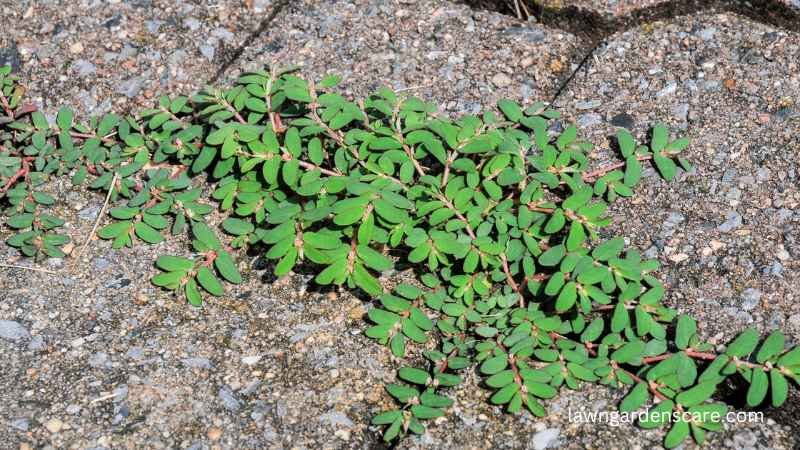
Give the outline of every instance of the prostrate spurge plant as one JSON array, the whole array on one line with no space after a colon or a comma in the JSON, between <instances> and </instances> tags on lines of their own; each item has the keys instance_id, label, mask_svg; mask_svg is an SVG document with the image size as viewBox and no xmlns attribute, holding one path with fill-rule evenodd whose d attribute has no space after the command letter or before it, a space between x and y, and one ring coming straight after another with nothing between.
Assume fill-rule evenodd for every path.
<instances>
[{"instance_id":1,"label":"prostrate spurge plant","mask_svg":"<svg viewBox=\"0 0 800 450\"><path fill-rule=\"evenodd\" d=\"M317 267L317 284L346 284L378 298L365 334L388 347L397 358L420 350L429 362L421 368L403 367L398 372L399 382L385 387L399 406L376 416L372 423L385 426L385 440L423 431L422 421L444 415L452 402L445 390L462 382L459 372L476 364L492 394L489 400L513 413L526 409L538 416L546 414L542 400L554 397L562 386L575 389L583 382L595 382L629 390L619 408L626 412L653 405L639 425L646 428L669 426L664 445L674 447L690 436L703 443L707 431L720 429L727 406L711 399L724 379L734 375L748 383L747 404L782 404L787 398L788 380L799 381L800 349L784 350L784 336L777 330L761 342L757 332L749 328L720 352L698 338L695 320L661 304L665 288L653 275L659 264L626 247L622 238L598 239L599 230L610 223L605 200L631 196L646 163L652 162L667 181L675 176L687 139L671 140L664 125L655 125L648 145L638 145L624 129L617 135L622 162L589 170L590 143L579 140L574 125L560 131L550 123L559 115L539 102L525 109L510 100L499 101L500 117L491 112L452 120L436 114L434 105L384 89L362 101L350 102L332 90L339 80L331 75L315 85L285 70L245 74L230 90L209 89L192 97L161 98L157 107L133 117L106 116L78 124L69 108L63 108L53 122L22 102L22 89L7 68L0 70L0 192L7 202L7 225L19 232L7 241L28 256L64 256L60 248L69 239L54 231L64 222L48 212L55 199L36 188L53 176L72 175L72 182L111 193L113 222L97 232L116 247L163 241L165 234L192 233L192 256L159 256L154 284L184 292L190 304L201 305L203 292L219 297L224 283L242 281L229 247L264 247L277 275L288 274L298 263ZM224 245L203 219L213 208L200 200L207 179L217 180L213 196L227 216L221 227L233 238ZM401 284L387 293L376 276L398 263L415 267L420 283Z\"/></svg>"}]
</instances>

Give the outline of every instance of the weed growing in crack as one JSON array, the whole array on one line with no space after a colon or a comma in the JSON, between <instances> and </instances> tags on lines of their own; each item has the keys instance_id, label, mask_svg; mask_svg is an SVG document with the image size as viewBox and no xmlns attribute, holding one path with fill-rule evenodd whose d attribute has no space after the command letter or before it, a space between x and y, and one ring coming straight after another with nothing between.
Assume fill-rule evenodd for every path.
<instances>
[{"instance_id":1,"label":"weed growing in crack","mask_svg":"<svg viewBox=\"0 0 800 450\"><path fill-rule=\"evenodd\" d=\"M638 144L627 131L616 136L622 162L589 169L590 143L580 140L574 125L557 134L548 125L559 114L540 102L525 108L505 99L498 104L501 116L491 112L452 120L437 114L435 105L383 89L362 101L348 101L333 90L339 79L330 75L317 84L278 69L246 74L231 89L209 89L192 97L161 98L157 106L131 118L111 114L79 124L69 108L62 108L53 123L22 101L23 90L7 68L0 69L0 193L8 226L17 232L6 241L30 257L61 256L67 237L56 232L63 221L48 212L55 199L38 188L52 177L71 176L72 183L107 192L115 206L108 211L113 221L97 232L116 247L163 242L166 234L189 233L193 244L190 256L159 256L153 284L184 293L191 305L202 305L204 294L224 295L224 284L243 280L232 255L235 248L263 247L280 277L301 264L317 268L316 283L355 287L376 298L366 335L388 348L397 359L422 353L428 362L420 367L402 367L386 389L398 406L373 417L388 442L424 430L423 422L444 415L453 402L446 392L463 381L458 373L476 365L492 402L513 413L547 414L542 401L554 397L563 386L574 390L587 381L628 390L618 408L629 413L652 403L651 413L638 422L645 428L668 427L664 444L671 449L690 437L701 444L709 431L718 430L728 406L712 399L719 385L733 375L746 381L748 406L781 405L787 399L788 383L800 376L800 348L786 349L779 330L762 340L756 331L748 328L720 352L698 337L695 320L663 305L664 287L653 274L660 265L625 245L621 236L602 241L597 233L609 223L606 201L631 196L642 175L642 165L652 163L667 181L689 165L680 155L689 140L671 139L666 126L654 125L648 143ZM377 277L400 262L414 266L419 280L387 292ZM204 219L213 207L203 201L203 188L213 182L213 196L223 214L224 243Z\"/></svg>"}]
</instances>

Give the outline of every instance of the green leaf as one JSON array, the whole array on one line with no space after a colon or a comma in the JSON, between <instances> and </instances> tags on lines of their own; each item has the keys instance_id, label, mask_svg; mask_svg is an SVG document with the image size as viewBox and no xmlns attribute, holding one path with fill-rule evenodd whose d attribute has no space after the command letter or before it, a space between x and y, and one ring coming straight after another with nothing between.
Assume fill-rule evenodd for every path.
<instances>
[{"instance_id":1,"label":"green leaf","mask_svg":"<svg viewBox=\"0 0 800 450\"><path fill-rule=\"evenodd\" d=\"M72 110L68 106L64 106L58 111L56 119L56 123L60 130L69 130L72 128L72 124L74 115Z\"/></svg>"},{"instance_id":2,"label":"green leaf","mask_svg":"<svg viewBox=\"0 0 800 450\"><path fill-rule=\"evenodd\" d=\"M386 411L374 416L371 422L374 425L384 425L389 424L397 420L402 418L402 413L398 410L392 410L390 411Z\"/></svg>"},{"instance_id":3,"label":"green leaf","mask_svg":"<svg viewBox=\"0 0 800 450\"><path fill-rule=\"evenodd\" d=\"M658 153L666 147L668 140L669 136L669 132L667 128L664 124L659 123L654 126L652 130L652 135L651 148L654 153Z\"/></svg>"},{"instance_id":4,"label":"green leaf","mask_svg":"<svg viewBox=\"0 0 800 450\"><path fill-rule=\"evenodd\" d=\"M202 297L196 283L194 279L189 279L185 286L185 294L190 304L197 307L202 306Z\"/></svg>"},{"instance_id":5,"label":"green leaf","mask_svg":"<svg viewBox=\"0 0 800 450\"><path fill-rule=\"evenodd\" d=\"M6 223L9 227L17 229L21 229L30 227L33 223L35 216L31 213L25 213L12 216L8 219Z\"/></svg>"},{"instance_id":6,"label":"green leaf","mask_svg":"<svg viewBox=\"0 0 800 450\"><path fill-rule=\"evenodd\" d=\"M788 396L788 383L785 377L780 372L778 369L773 368L770 371L771 399L773 407L779 407L785 402Z\"/></svg>"},{"instance_id":7,"label":"green leaf","mask_svg":"<svg viewBox=\"0 0 800 450\"><path fill-rule=\"evenodd\" d=\"M645 343L639 339L625 344L620 348L614 351L611 355L612 360L622 363L630 363L642 357L645 349Z\"/></svg>"},{"instance_id":8,"label":"green leaf","mask_svg":"<svg viewBox=\"0 0 800 450\"><path fill-rule=\"evenodd\" d=\"M156 261L156 266L163 270L170 271L190 271L194 266L194 262L187 258L179 257L168 255L161 255Z\"/></svg>"},{"instance_id":9,"label":"green leaf","mask_svg":"<svg viewBox=\"0 0 800 450\"><path fill-rule=\"evenodd\" d=\"M444 411L438 408L433 408L428 406L422 405L414 405L411 407L411 411L414 416L419 419L433 419L444 415Z\"/></svg>"},{"instance_id":10,"label":"green leaf","mask_svg":"<svg viewBox=\"0 0 800 450\"><path fill-rule=\"evenodd\" d=\"M172 290L179 289L181 281L186 274L186 272L182 271L171 271L169 272L163 272L156 275L151 278L151 281L154 285Z\"/></svg>"},{"instance_id":11,"label":"green leaf","mask_svg":"<svg viewBox=\"0 0 800 450\"><path fill-rule=\"evenodd\" d=\"M398 370L398 374L399 378L414 384L425 385L429 383L430 377L427 371L415 368L407 367L403 367Z\"/></svg>"},{"instance_id":12,"label":"green leaf","mask_svg":"<svg viewBox=\"0 0 800 450\"><path fill-rule=\"evenodd\" d=\"M143 222L136 222L133 226L137 237L146 242L152 244L160 243L165 239L159 232L149 225Z\"/></svg>"},{"instance_id":13,"label":"green leaf","mask_svg":"<svg viewBox=\"0 0 800 450\"><path fill-rule=\"evenodd\" d=\"M656 154L653 156L653 160L661 175L665 180L670 181L674 178L677 173L677 167L673 160Z\"/></svg>"},{"instance_id":14,"label":"green leaf","mask_svg":"<svg viewBox=\"0 0 800 450\"><path fill-rule=\"evenodd\" d=\"M677 395L674 399L677 403L687 407L699 404L709 399L716 389L716 383L710 382L703 382Z\"/></svg>"},{"instance_id":15,"label":"green leaf","mask_svg":"<svg viewBox=\"0 0 800 450\"><path fill-rule=\"evenodd\" d=\"M754 407L759 405L762 403L766 396L769 385L769 380L767 374L764 370L758 368L752 370L751 374L750 385L748 389L746 399L749 406Z\"/></svg>"},{"instance_id":16,"label":"green leaf","mask_svg":"<svg viewBox=\"0 0 800 450\"><path fill-rule=\"evenodd\" d=\"M214 261L214 266L222 277L227 281L234 284L238 284L242 282L242 278L235 263L231 257L230 254L224 251L219 251Z\"/></svg>"},{"instance_id":17,"label":"green leaf","mask_svg":"<svg viewBox=\"0 0 800 450\"><path fill-rule=\"evenodd\" d=\"M577 286L575 282L569 282L561 291L556 301L555 305L556 311L562 312L572 308L577 298Z\"/></svg>"},{"instance_id":18,"label":"green leaf","mask_svg":"<svg viewBox=\"0 0 800 450\"><path fill-rule=\"evenodd\" d=\"M523 112L519 105L515 102L507 99L502 99L497 102L497 106L510 121L514 122L518 122L523 116Z\"/></svg>"},{"instance_id":19,"label":"green leaf","mask_svg":"<svg viewBox=\"0 0 800 450\"><path fill-rule=\"evenodd\" d=\"M120 222L116 222L108 225L100 229L97 233L100 238L105 239L112 239L117 237L123 234L128 234L132 226L132 222L128 221L124 221Z\"/></svg>"},{"instance_id":20,"label":"green leaf","mask_svg":"<svg viewBox=\"0 0 800 450\"><path fill-rule=\"evenodd\" d=\"M390 259L368 246L364 245L357 245L356 250L358 255L363 261L365 265L372 269L379 271L385 271L390 269L393 265Z\"/></svg>"},{"instance_id":21,"label":"green leaf","mask_svg":"<svg viewBox=\"0 0 800 450\"><path fill-rule=\"evenodd\" d=\"M354 265L352 275L354 281L358 287L362 289L367 293L374 296L379 294L382 292L382 288L377 279L371 275L363 265L358 263Z\"/></svg>"},{"instance_id":22,"label":"green leaf","mask_svg":"<svg viewBox=\"0 0 800 450\"><path fill-rule=\"evenodd\" d=\"M208 267L204 266L198 269L196 277L199 284L210 294L218 297L224 295L224 289L220 283Z\"/></svg>"},{"instance_id":23,"label":"green leaf","mask_svg":"<svg viewBox=\"0 0 800 450\"><path fill-rule=\"evenodd\" d=\"M669 449L674 448L681 444L689 435L690 431L689 424L684 421L681 420L674 422L672 427L665 437L664 446Z\"/></svg>"},{"instance_id":24,"label":"green leaf","mask_svg":"<svg viewBox=\"0 0 800 450\"><path fill-rule=\"evenodd\" d=\"M756 356L756 361L760 364L762 364L783 352L785 342L785 338L782 332L778 331L774 331L763 342Z\"/></svg>"},{"instance_id":25,"label":"green leaf","mask_svg":"<svg viewBox=\"0 0 800 450\"><path fill-rule=\"evenodd\" d=\"M697 328L695 320L689 316L683 314L678 317L677 323L675 340L676 346L680 349L685 349L688 347L690 338L695 335Z\"/></svg>"},{"instance_id":26,"label":"green leaf","mask_svg":"<svg viewBox=\"0 0 800 450\"><path fill-rule=\"evenodd\" d=\"M750 354L755 349L758 344L758 340L759 336L757 331L752 328L748 328L729 344L725 352L728 356L741 358Z\"/></svg>"},{"instance_id":27,"label":"green leaf","mask_svg":"<svg viewBox=\"0 0 800 450\"><path fill-rule=\"evenodd\" d=\"M238 236L248 234L253 232L255 228L253 224L247 221L235 218L227 218L222 222L222 226L224 230L233 235Z\"/></svg>"},{"instance_id":28,"label":"green leaf","mask_svg":"<svg viewBox=\"0 0 800 450\"><path fill-rule=\"evenodd\" d=\"M639 409L649 398L649 391L646 383L637 383L636 385L622 401L619 406L619 410L622 412L632 412Z\"/></svg>"},{"instance_id":29,"label":"green leaf","mask_svg":"<svg viewBox=\"0 0 800 450\"><path fill-rule=\"evenodd\" d=\"M485 360L482 364L480 368L481 372L485 374L490 375L497 373L505 369L508 363L506 355L501 355Z\"/></svg>"},{"instance_id":30,"label":"green leaf","mask_svg":"<svg viewBox=\"0 0 800 450\"><path fill-rule=\"evenodd\" d=\"M204 244L209 248L215 250L220 248L221 244L215 233L203 222L195 222L192 226L192 232L196 239Z\"/></svg>"}]
</instances>

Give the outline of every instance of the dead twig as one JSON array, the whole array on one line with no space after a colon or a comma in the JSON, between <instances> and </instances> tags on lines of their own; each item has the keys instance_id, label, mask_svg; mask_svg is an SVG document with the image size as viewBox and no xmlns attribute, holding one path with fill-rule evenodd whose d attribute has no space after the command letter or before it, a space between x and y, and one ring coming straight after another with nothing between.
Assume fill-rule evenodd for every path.
<instances>
[{"instance_id":1,"label":"dead twig","mask_svg":"<svg viewBox=\"0 0 800 450\"><path fill-rule=\"evenodd\" d=\"M77 264L81 255L91 241L108 205L112 193L118 179L118 173L115 173L112 179L103 205L94 224L92 229L84 243L74 255L74 260L69 271L73 271Z\"/></svg>"},{"instance_id":2,"label":"dead twig","mask_svg":"<svg viewBox=\"0 0 800 450\"><path fill-rule=\"evenodd\" d=\"M57 271L46 269L29 266L16 265L12 264L4 264L0 263L0 268L19 269L33 271L46 273L51 274L58 274L62 271Z\"/></svg>"}]
</instances>

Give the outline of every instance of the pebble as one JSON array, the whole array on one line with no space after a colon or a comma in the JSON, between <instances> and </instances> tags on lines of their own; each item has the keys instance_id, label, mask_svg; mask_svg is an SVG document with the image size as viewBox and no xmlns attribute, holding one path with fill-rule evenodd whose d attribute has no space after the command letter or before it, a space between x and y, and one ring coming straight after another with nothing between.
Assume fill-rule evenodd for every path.
<instances>
[{"instance_id":1,"label":"pebble","mask_svg":"<svg viewBox=\"0 0 800 450\"><path fill-rule=\"evenodd\" d=\"M76 42L78 43L70 44L69 49L70 53L77 54L79 54L83 52L84 48L83 44L80 42Z\"/></svg>"},{"instance_id":2,"label":"pebble","mask_svg":"<svg viewBox=\"0 0 800 450\"><path fill-rule=\"evenodd\" d=\"M549 448L555 447L558 438L560 434L560 430L556 428L548 428L534 434L531 444L535 450L543 450Z\"/></svg>"},{"instance_id":3,"label":"pebble","mask_svg":"<svg viewBox=\"0 0 800 450\"><path fill-rule=\"evenodd\" d=\"M611 120L612 125L625 128L629 130L633 129L635 125L635 121L633 117L629 114L625 113L621 113L614 116Z\"/></svg>"},{"instance_id":4,"label":"pebble","mask_svg":"<svg viewBox=\"0 0 800 450\"><path fill-rule=\"evenodd\" d=\"M602 102L599 100L588 100L586 101L581 101L576 103L575 107L580 110L587 110L596 108L600 106L601 106Z\"/></svg>"},{"instance_id":5,"label":"pebble","mask_svg":"<svg viewBox=\"0 0 800 450\"><path fill-rule=\"evenodd\" d=\"M22 66L22 63L19 52L16 45L13 42L15 41L11 40L12 44L7 47L0 47L0 66L10 65L15 72L19 72Z\"/></svg>"},{"instance_id":6,"label":"pebble","mask_svg":"<svg viewBox=\"0 0 800 450\"><path fill-rule=\"evenodd\" d=\"M211 427L207 432L207 436L211 441L215 441L219 440L223 433L222 429L218 427Z\"/></svg>"},{"instance_id":7,"label":"pebble","mask_svg":"<svg viewBox=\"0 0 800 450\"><path fill-rule=\"evenodd\" d=\"M746 311L750 311L756 308L759 304L762 294L760 290L753 288L748 288L742 292L741 298L742 302L741 307Z\"/></svg>"},{"instance_id":8,"label":"pebble","mask_svg":"<svg viewBox=\"0 0 800 450\"><path fill-rule=\"evenodd\" d=\"M214 61L215 52L216 50L214 46L210 45L200 45L199 48L200 51L203 56L210 61Z\"/></svg>"},{"instance_id":9,"label":"pebble","mask_svg":"<svg viewBox=\"0 0 800 450\"><path fill-rule=\"evenodd\" d=\"M13 420L9 423L11 427L21 431L26 432L29 430L30 425L30 421L26 418L20 418Z\"/></svg>"},{"instance_id":10,"label":"pebble","mask_svg":"<svg viewBox=\"0 0 800 450\"><path fill-rule=\"evenodd\" d=\"M30 335L29 331L22 325L19 322L7 320L0 320L0 339L16 342L28 339Z\"/></svg>"},{"instance_id":11,"label":"pebble","mask_svg":"<svg viewBox=\"0 0 800 450\"><path fill-rule=\"evenodd\" d=\"M225 386L220 389L218 395L223 404L225 408L232 412L236 412L241 408L242 404L241 400L238 399L229 387Z\"/></svg>"},{"instance_id":12,"label":"pebble","mask_svg":"<svg viewBox=\"0 0 800 450\"><path fill-rule=\"evenodd\" d=\"M590 113L588 114L584 114L578 117L577 123L580 128L585 129L603 122L602 121L602 116L597 113Z\"/></svg>"},{"instance_id":13,"label":"pebble","mask_svg":"<svg viewBox=\"0 0 800 450\"><path fill-rule=\"evenodd\" d=\"M724 222L717 227L720 232L727 233L737 228L742 225L742 216L733 210L732 212L727 213L725 222Z\"/></svg>"},{"instance_id":14,"label":"pebble","mask_svg":"<svg viewBox=\"0 0 800 450\"><path fill-rule=\"evenodd\" d=\"M672 94L676 92L677 88L677 86L676 82L672 81L670 81L667 85L656 94L657 97L664 97Z\"/></svg>"},{"instance_id":15,"label":"pebble","mask_svg":"<svg viewBox=\"0 0 800 450\"><path fill-rule=\"evenodd\" d=\"M84 59L79 59L72 63L72 69L80 76L86 76L92 74L96 72L96 66L90 62Z\"/></svg>"},{"instance_id":16,"label":"pebble","mask_svg":"<svg viewBox=\"0 0 800 450\"><path fill-rule=\"evenodd\" d=\"M502 73L497 73L499 74L494 75L491 80L494 85L498 87L505 87L509 86L512 82L512 80L506 75Z\"/></svg>"},{"instance_id":17,"label":"pebble","mask_svg":"<svg viewBox=\"0 0 800 450\"><path fill-rule=\"evenodd\" d=\"M89 359L89 365L95 368L105 368L111 365L109 359L109 355L104 352L99 352L92 355Z\"/></svg>"},{"instance_id":18,"label":"pebble","mask_svg":"<svg viewBox=\"0 0 800 450\"><path fill-rule=\"evenodd\" d=\"M130 98L137 96L141 90L143 86L144 81L142 77L133 77L120 83L116 90L117 93L123 94Z\"/></svg>"},{"instance_id":19,"label":"pebble","mask_svg":"<svg viewBox=\"0 0 800 450\"><path fill-rule=\"evenodd\" d=\"M198 357L193 357L189 358L185 358L181 360L182 364L190 368L200 369L204 369L208 370L212 368L212 363L208 358Z\"/></svg>"},{"instance_id":20,"label":"pebble","mask_svg":"<svg viewBox=\"0 0 800 450\"><path fill-rule=\"evenodd\" d=\"M252 356L246 356L241 359L243 364L248 365L252 365L256 364L260 361L262 357L259 355L256 355Z\"/></svg>"},{"instance_id":21,"label":"pebble","mask_svg":"<svg viewBox=\"0 0 800 450\"><path fill-rule=\"evenodd\" d=\"M674 116L681 121L686 121L688 117L689 109L689 105L685 102L674 107L672 111Z\"/></svg>"},{"instance_id":22,"label":"pebble","mask_svg":"<svg viewBox=\"0 0 800 450\"><path fill-rule=\"evenodd\" d=\"M670 260L676 263L679 263L689 259L689 255L685 253L677 253L669 256Z\"/></svg>"},{"instance_id":23,"label":"pebble","mask_svg":"<svg viewBox=\"0 0 800 450\"><path fill-rule=\"evenodd\" d=\"M192 31L195 31L199 29L201 25L200 21L195 18L191 17L186 19L183 21L185 27Z\"/></svg>"},{"instance_id":24,"label":"pebble","mask_svg":"<svg viewBox=\"0 0 800 450\"><path fill-rule=\"evenodd\" d=\"M53 419L48 420L44 425L47 430L52 433L57 433L61 431L64 425L64 424L60 419L56 418L51 418Z\"/></svg>"}]
</instances>

